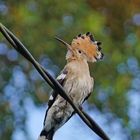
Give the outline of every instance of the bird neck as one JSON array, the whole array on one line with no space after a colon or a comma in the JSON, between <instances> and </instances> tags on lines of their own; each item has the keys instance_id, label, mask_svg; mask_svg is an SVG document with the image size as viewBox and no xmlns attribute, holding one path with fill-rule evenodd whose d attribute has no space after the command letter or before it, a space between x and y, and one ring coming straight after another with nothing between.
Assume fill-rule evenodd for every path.
<instances>
[{"instance_id":1,"label":"bird neck","mask_svg":"<svg viewBox=\"0 0 140 140\"><path fill-rule=\"evenodd\" d=\"M83 75L90 75L89 68L87 61L85 59L81 60L74 59L71 59L67 60L67 66L71 71L74 75L75 74L82 76Z\"/></svg>"}]
</instances>

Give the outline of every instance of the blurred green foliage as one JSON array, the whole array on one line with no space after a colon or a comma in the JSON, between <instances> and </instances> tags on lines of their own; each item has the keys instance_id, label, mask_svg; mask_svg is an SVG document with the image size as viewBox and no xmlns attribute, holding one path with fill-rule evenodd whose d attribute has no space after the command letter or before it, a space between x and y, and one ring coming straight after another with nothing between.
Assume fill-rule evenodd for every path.
<instances>
[{"instance_id":1,"label":"blurred green foliage","mask_svg":"<svg viewBox=\"0 0 140 140\"><path fill-rule=\"evenodd\" d=\"M127 93L131 87L132 80L136 75L129 68L128 62L130 58L134 58L139 64L140 60L140 19L137 19L138 14L140 14L140 0L125 0L121 1L113 0L110 1L106 0L100 0L96 1L90 0L78 0L72 1L60 0L62 1L54 0L42 0L38 1L30 0L24 0L24 2L20 0L0 0L0 21L14 33L27 47L38 60L40 63L45 58L49 61L46 67L57 75L66 63L65 58L66 49L54 40L54 36L58 36L70 43L73 37L80 33L84 33L88 31L92 32L97 40L101 40L103 50L105 57L104 61L94 64L90 64L91 74L95 78L94 94L90 97L89 102L95 104L100 111L105 112L112 112L114 115L122 120L122 125L129 128L129 122L128 107L129 103L127 97ZM33 71L33 67L17 54L17 59L14 60L8 59L8 55L0 55L0 67L1 65L0 74L0 111L3 113L0 113L0 138L6 140L10 139L14 128L18 124L21 129L24 129L24 123L26 119L26 115L21 115L22 117L16 122L14 122L15 118L15 114L11 107L9 99L5 93L5 89L7 85L12 84L12 78L14 69L22 69L26 76L28 83L21 93L22 93L21 98L17 104L22 109L25 96L31 96L35 103L39 105L46 102L48 98L47 92L49 88L44 83L40 78L33 80L30 77L31 72ZM140 131L134 132L130 129L130 134L134 140L139 135ZM6 42L3 36L0 34L0 42ZM16 91L20 89L20 87L16 87ZM8 43L9 51L11 50L10 46Z\"/></svg>"}]
</instances>

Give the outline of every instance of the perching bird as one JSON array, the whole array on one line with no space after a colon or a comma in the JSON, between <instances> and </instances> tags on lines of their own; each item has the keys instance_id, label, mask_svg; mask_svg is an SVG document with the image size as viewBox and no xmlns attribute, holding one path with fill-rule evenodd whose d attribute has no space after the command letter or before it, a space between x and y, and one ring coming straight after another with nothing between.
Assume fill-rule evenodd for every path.
<instances>
[{"instance_id":1,"label":"perching bird","mask_svg":"<svg viewBox=\"0 0 140 140\"><path fill-rule=\"evenodd\" d=\"M95 41L95 40L92 34L88 32L88 33L82 35L80 34L75 38L72 41L71 45L58 38L55 38L67 46L68 51L67 52L66 57L67 63L61 73L57 78L59 82L63 87L66 92L75 104L80 107L83 103L89 96L91 93L93 89L94 80L93 79L90 75L88 63L86 62L95 62L103 58L103 53L101 52L101 48L100 46L101 42ZM69 120L74 113L74 111L70 104L63 98L54 91L50 97L48 104L48 109L47 109L44 121L44 127L40 134L38 140L52 140L53 138L54 133L63 125Z\"/></svg>"}]
</instances>

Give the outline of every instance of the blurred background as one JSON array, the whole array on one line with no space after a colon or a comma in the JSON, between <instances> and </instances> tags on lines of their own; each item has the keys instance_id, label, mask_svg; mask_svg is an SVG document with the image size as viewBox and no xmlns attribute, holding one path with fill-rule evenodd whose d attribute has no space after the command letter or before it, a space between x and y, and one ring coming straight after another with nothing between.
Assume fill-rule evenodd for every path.
<instances>
[{"instance_id":1,"label":"blurred background","mask_svg":"<svg viewBox=\"0 0 140 140\"><path fill-rule=\"evenodd\" d=\"M66 62L65 60L66 48L58 42L54 40L54 36L58 36L70 43L74 36L80 33L84 33L88 31L92 32L97 40L102 41L102 47L105 57L103 61L96 63L90 65L91 74L95 80L95 84L93 93L88 101L84 105L85 109L104 130L112 140L140 140L140 38L140 0L125 0L121 1L115 0L100 0L96 1L90 0L74 0L69 1L63 0L41 0L37 1L33 0L0 0L0 21L14 33L25 45L37 60L50 72L52 76L56 77L64 66ZM0 140L36 140L43 126L43 121L44 117L50 90L50 88L44 81L32 65L28 62L13 49L0 33ZM89 129L81 120L76 114L68 123L58 130L53 140L93 140L93 139L97 140L101 139Z\"/></svg>"}]
</instances>

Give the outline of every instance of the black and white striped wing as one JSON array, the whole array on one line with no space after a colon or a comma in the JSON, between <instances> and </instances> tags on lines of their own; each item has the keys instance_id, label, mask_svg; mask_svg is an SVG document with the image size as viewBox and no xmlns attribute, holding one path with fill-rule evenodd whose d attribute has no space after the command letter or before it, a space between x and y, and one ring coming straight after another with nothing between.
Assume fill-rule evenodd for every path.
<instances>
[{"instance_id":1,"label":"black and white striped wing","mask_svg":"<svg viewBox=\"0 0 140 140\"><path fill-rule=\"evenodd\" d=\"M47 115L48 110L49 110L55 101L58 94L57 92L53 90L49 99L48 104L48 108L47 108L44 120L44 124L45 124L45 120ZM64 69L61 73L57 78L57 81L63 86L64 83L66 79L67 73L68 72Z\"/></svg>"},{"instance_id":2,"label":"black and white striped wing","mask_svg":"<svg viewBox=\"0 0 140 140\"><path fill-rule=\"evenodd\" d=\"M57 81L63 86L65 80L67 75L67 72L65 70L57 77ZM48 109L51 107L55 100L58 94L56 91L52 91L52 93L49 99L48 104Z\"/></svg>"}]
</instances>

